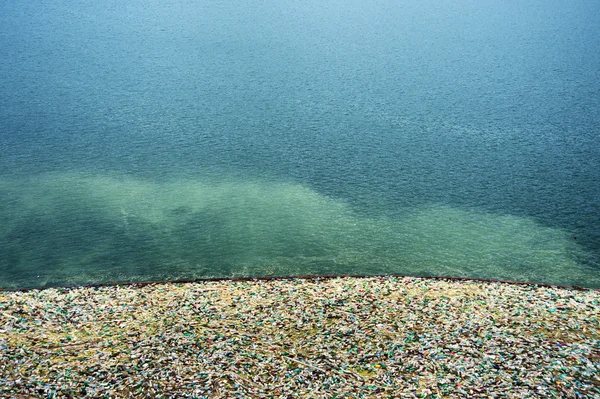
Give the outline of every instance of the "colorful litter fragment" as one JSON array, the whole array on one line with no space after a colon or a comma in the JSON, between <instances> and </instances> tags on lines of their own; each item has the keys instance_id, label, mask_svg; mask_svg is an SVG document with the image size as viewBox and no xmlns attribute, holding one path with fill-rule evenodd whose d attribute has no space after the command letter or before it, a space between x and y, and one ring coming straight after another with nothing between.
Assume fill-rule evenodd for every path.
<instances>
[{"instance_id":1,"label":"colorful litter fragment","mask_svg":"<svg viewBox=\"0 0 600 399\"><path fill-rule=\"evenodd\" d=\"M409 398L524 397L600 398L600 291L496 283L396 277L369 278L291 279L260 281L230 281L37 290L0 292L0 397L67 397L290 398Z\"/></svg>"}]
</instances>

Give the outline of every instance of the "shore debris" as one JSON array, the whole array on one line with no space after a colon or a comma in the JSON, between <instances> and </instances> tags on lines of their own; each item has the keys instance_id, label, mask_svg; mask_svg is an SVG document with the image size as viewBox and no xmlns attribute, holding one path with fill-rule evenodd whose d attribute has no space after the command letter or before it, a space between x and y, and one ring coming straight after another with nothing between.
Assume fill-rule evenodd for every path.
<instances>
[{"instance_id":1,"label":"shore debris","mask_svg":"<svg viewBox=\"0 0 600 399\"><path fill-rule=\"evenodd\" d=\"M468 397L527 398L532 397L600 398L600 291L467 281L451 281L404 277L378 277L374 278L352 278L231 281L82 288L56 288L18 292L0 292L0 397L89 398L139 397L166 398L464 398Z\"/></svg>"}]
</instances>

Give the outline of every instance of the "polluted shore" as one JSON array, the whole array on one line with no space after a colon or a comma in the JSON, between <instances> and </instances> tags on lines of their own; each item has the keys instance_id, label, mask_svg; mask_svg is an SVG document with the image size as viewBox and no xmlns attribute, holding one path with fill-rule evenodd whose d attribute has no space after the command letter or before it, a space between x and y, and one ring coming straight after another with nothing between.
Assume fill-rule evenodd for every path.
<instances>
[{"instance_id":1,"label":"polluted shore","mask_svg":"<svg viewBox=\"0 0 600 399\"><path fill-rule=\"evenodd\" d=\"M600 396L600 292L593 290L498 282L387 276L223 281L67 288L0 292L0 397L165 397L211 398L252 397L277 398L386 398L539 397L590 398Z\"/></svg>"},{"instance_id":2,"label":"polluted shore","mask_svg":"<svg viewBox=\"0 0 600 399\"><path fill-rule=\"evenodd\" d=\"M0 399L59 398L347 398L600 398L600 40L600 0L557 1L378 1L207 1L168 0L50 1L0 1Z\"/></svg>"}]
</instances>

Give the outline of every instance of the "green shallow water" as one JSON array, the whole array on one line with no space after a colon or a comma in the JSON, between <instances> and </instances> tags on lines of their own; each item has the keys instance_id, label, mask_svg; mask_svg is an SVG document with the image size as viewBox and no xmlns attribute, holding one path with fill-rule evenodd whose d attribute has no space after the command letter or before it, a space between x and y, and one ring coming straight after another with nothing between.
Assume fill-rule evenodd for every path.
<instances>
[{"instance_id":1,"label":"green shallow water","mask_svg":"<svg viewBox=\"0 0 600 399\"><path fill-rule=\"evenodd\" d=\"M473 276L600 287L600 112L600 2L594 0L521 2L352 0L310 1L138 0L68 3L17 0L0 3L0 288L105 282L211 277L346 273Z\"/></svg>"},{"instance_id":2,"label":"green shallow water","mask_svg":"<svg viewBox=\"0 0 600 399\"><path fill-rule=\"evenodd\" d=\"M405 210L402 218L364 216L344 202L322 195L302 185L274 181L244 180L223 176L217 179L156 181L111 175L48 173L24 181L4 179L0 182L7 213L0 228L0 239L4 244L0 276L5 286L54 285L156 279L184 279L205 277L352 273L367 274L403 273L408 274L470 276L592 286L600 286L599 274L580 263L587 255L567 231L544 226L529 218L464 210L436 204Z\"/></svg>"}]
</instances>

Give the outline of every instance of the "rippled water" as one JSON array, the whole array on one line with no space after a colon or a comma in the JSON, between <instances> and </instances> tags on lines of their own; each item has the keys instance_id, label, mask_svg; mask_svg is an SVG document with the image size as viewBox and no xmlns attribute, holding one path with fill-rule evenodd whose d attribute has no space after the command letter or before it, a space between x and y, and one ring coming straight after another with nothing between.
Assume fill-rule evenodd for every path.
<instances>
[{"instance_id":1,"label":"rippled water","mask_svg":"<svg viewBox=\"0 0 600 399\"><path fill-rule=\"evenodd\" d=\"M2 2L0 12L0 287L37 286L113 281L233 276L348 273L369 274L392 273L486 277L600 287L600 47L600 3L595 1L549 2L332 1L328 2L146 1L131 0L60 4L36 1Z\"/></svg>"}]
</instances>

